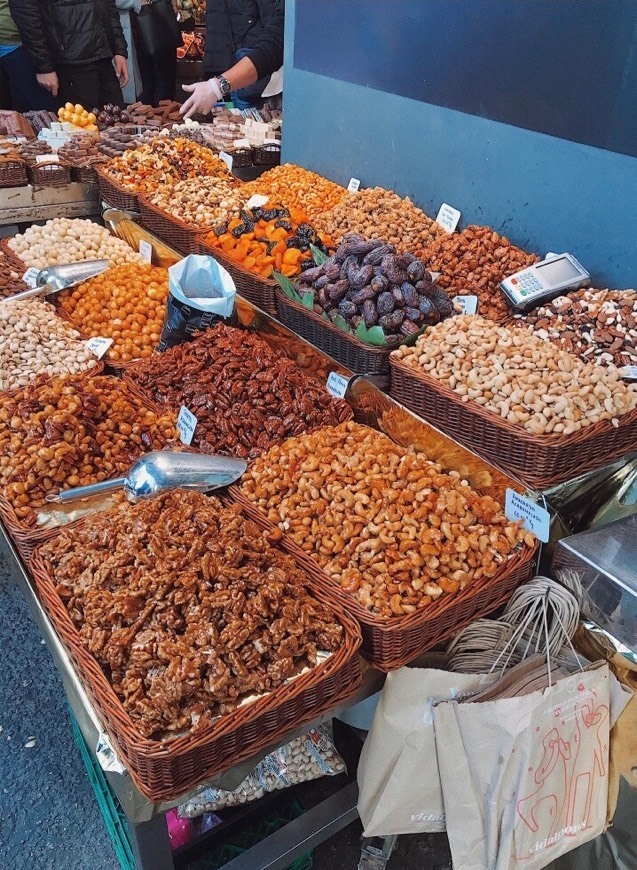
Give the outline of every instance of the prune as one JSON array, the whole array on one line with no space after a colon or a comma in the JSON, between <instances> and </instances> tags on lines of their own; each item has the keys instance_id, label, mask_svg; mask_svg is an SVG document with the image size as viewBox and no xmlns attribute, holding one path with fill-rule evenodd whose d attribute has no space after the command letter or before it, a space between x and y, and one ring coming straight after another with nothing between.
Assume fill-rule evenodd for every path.
<instances>
[{"instance_id":1,"label":"prune","mask_svg":"<svg viewBox=\"0 0 637 870\"><path fill-rule=\"evenodd\" d=\"M392 313L395 307L395 301L392 294L390 292L384 291L378 296L376 304L379 315L386 315Z\"/></svg>"},{"instance_id":2,"label":"prune","mask_svg":"<svg viewBox=\"0 0 637 870\"><path fill-rule=\"evenodd\" d=\"M398 310L386 315L379 317L379 322L383 329L393 331L400 327L404 319L404 311Z\"/></svg>"},{"instance_id":3,"label":"prune","mask_svg":"<svg viewBox=\"0 0 637 870\"><path fill-rule=\"evenodd\" d=\"M376 307L372 299L368 299L363 304L362 313L365 324L368 328L378 324L378 315Z\"/></svg>"}]
</instances>

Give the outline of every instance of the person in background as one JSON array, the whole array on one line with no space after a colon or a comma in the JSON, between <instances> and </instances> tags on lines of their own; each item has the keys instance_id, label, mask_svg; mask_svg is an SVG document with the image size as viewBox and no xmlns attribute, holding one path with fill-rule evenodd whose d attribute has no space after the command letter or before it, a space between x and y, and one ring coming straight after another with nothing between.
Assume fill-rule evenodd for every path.
<instances>
[{"instance_id":1,"label":"person in background","mask_svg":"<svg viewBox=\"0 0 637 870\"><path fill-rule=\"evenodd\" d=\"M284 0L208 0L206 10L206 42L203 66L207 81L182 86L190 95L181 108L181 112L187 119L196 113L208 114L219 100L233 99L237 107L259 106L270 76L280 68L283 62L284 28Z\"/></svg>"},{"instance_id":2,"label":"person in background","mask_svg":"<svg viewBox=\"0 0 637 870\"><path fill-rule=\"evenodd\" d=\"M142 83L135 46L133 32L133 19L141 7L141 0L116 0L116 6L119 12L120 22L126 43L128 55L128 83L122 87L123 100L126 105L136 102L142 88Z\"/></svg>"},{"instance_id":3,"label":"person in background","mask_svg":"<svg viewBox=\"0 0 637 870\"><path fill-rule=\"evenodd\" d=\"M8 78L11 97L12 108L20 112L35 110L55 110L57 106L51 94L39 84L36 78L36 70L30 55L22 45L18 29L11 16L8 0L0 0L0 68Z\"/></svg>"},{"instance_id":4,"label":"person in background","mask_svg":"<svg viewBox=\"0 0 637 870\"><path fill-rule=\"evenodd\" d=\"M115 0L9 0L11 13L20 33L24 47L28 50L35 63L38 82L52 94L58 105L68 102L81 104L85 109L110 103L123 105L121 88L128 83L127 50Z\"/></svg>"},{"instance_id":5,"label":"person in background","mask_svg":"<svg viewBox=\"0 0 637 870\"><path fill-rule=\"evenodd\" d=\"M135 15L131 15L137 58L139 65L142 87L140 99L143 103L155 106L163 99L175 100L177 63L176 47L167 47L150 54L145 50L143 42ZM176 19L177 15L177 5L176 0L172 0L172 8ZM141 5L147 5L150 0L141 0Z\"/></svg>"}]
</instances>

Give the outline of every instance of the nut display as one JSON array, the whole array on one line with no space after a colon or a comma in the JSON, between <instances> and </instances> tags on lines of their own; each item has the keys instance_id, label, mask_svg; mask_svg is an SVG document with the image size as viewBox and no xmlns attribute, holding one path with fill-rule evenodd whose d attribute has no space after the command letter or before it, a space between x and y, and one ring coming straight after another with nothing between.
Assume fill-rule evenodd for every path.
<instances>
[{"instance_id":1,"label":"nut display","mask_svg":"<svg viewBox=\"0 0 637 870\"><path fill-rule=\"evenodd\" d=\"M198 179L205 176L214 176L231 181L232 177L225 163L210 150L184 138L170 139L163 137L157 137L150 141L126 151L120 156L112 159L104 166L104 171L114 182L128 190L144 195L151 193L163 185L171 186L181 180L188 178Z\"/></svg>"},{"instance_id":2,"label":"nut display","mask_svg":"<svg viewBox=\"0 0 637 870\"><path fill-rule=\"evenodd\" d=\"M24 387L39 375L77 374L90 369L97 363L95 357L86 347L86 343L80 339L79 333L57 317L52 305L37 298L14 303L6 303L0 307L0 392Z\"/></svg>"},{"instance_id":3,"label":"nut display","mask_svg":"<svg viewBox=\"0 0 637 870\"><path fill-rule=\"evenodd\" d=\"M107 229L89 220L64 218L55 218L42 225L32 225L23 233L19 233L9 240L9 246L27 266L42 269L52 265L62 265L86 260L107 259L111 265L143 261L140 255L131 249L127 243L111 235Z\"/></svg>"},{"instance_id":4,"label":"nut display","mask_svg":"<svg viewBox=\"0 0 637 870\"><path fill-rule=\"evenodd\" d=\"M28 289L27 285L22 280L22 276L25 271L25 264L15 256L6 252L0 248L0 299Z\"/></svg>"},{"instance_id":5,"label":"nut display","mask_svg":"<svg viewBox=\"0 0 637 870\"><path fill-rule=\"evenodd\" d=\"M412 254L397 254L394 247L378 239L366 240L360 235L348 233L334 254L322 265L303 272L298 285L299 295L314 290L314 311L327 315L333 323L343 319L354 332L361 324L367 328L379 326L383 329L387 343L394 343L420 330L424 325L433 324L454 313L454 307L448 295L433 283L422 262Z\"/></svg>"},{"instance_id":6,"label":"nut display","mask_svg":"<svg viewBox=\"0 0 637 870\"><path fill-rule=\"evenodd\" d=\"M69 316L75 325L87 335L115 339L107 353L106 358L117 363L125 363L135 359L149 357L159 341L168 293L168 270L145 263L130 263L110 269L84 282L75 289L61 292L58 297L60 306Z\"/></svg>"},{"instance_id":7,"label":"nut display","mask_svg":"<svg viewBox=\"0 0 637 870\"><path fill-rule=\"evenodd\" d=\"M97 376L80 380L68 374L42 384L34 384L0 398L0 487L21 521L31 525L36 523L34 508L43 507L47 493L113 478L126 473L132 463L144 453L162 448L178 439L171 413L159 414L144 405L123 382L113 377Z\"/></svg>"},{"instance_id":8,"label":"nut display","mask_svg":"<svg viewBox=\"0 0 637 870\"><path fill-rule=\"evenodd\" d=\"M335 652L342 646L344 630L331 611L306 591L306 578L290 558L271 545L255 524L241 517L236 506L224 508L217 499L181 489L98 515L87 526L65 529L40 551L83 642L103 669L123 705L143 736L156 739L206 727L218 716L237 708L245 698L269 692L317 661L319 651Z\"/></svg>"},{"instance_id":9,"label":"nut display","mask_svg":"<svg viewBox=\"0 0 637 870\"><path fill-rule=\"evenodd\" d=\"M166 404L177 411L183 404L198 418L192 445L211 453L226 453L242 457L253 457L292 434L343 421L351 417L351 409L345 401L333 399L322 384L308 376L280 351L275 350L262 339L252 333L218 324L191 342L173 347L161 354L134 365L127 376L160 406Z\"/></svg>"},{"instance_id":10,"label":"nut display","mask_svg":"<svg viewBox=\"0 0 637 870\"><path fill-rule=\"evenodd\" d=\"M583 360L600 364L621 366L637 364L637 294L636 290L581 289L518 316L514 323L533 326L538 337L555 343L564 350L577 354Z\"/></svg>"},{"instance_id":11,"label":"nut display","mask_svg":"<svg viewBox=\"0 0 637 870\"><path fill-rule=\"evenodd\" d=\"M332 244L327 235L322 239L308 222L306 216L300 211L268 206L264 208L243 209L229 221L221 223L203 237L204 241L213 248L217 248L244 268L265 279L270 278L275 270L280 271L285 277L294 277L302 271L315 265L310 245L327 254Z\"/></svg>"},{"instance_id":12,"label":"nut display","mask_svg":"<svg viewBox=\"0 0 637 870\"><path fill-rule=\"evenodd\" d=\"M398 253L412 253L419 257L423 255L426 247L436 239L447 235L445 230L411 202L408 197L402 198L395 193L380 187L363 189L349 195L339 204L329 211L316 217L316 227L338 241L349 232L358 233L367 239L380 238L395 247Z\"/></svg>"},{"instance_id":13,"label":"nut display","mask_svg":"<svg viewBox=\"0 0 637 870\"><path fill-rule=\"evenodd\" d=\"M506 520L501 506L492 497L479 495L455 472L445 473L425 456L395 444L388 437L365 426L350 422L289 439L253 461L243 478L242 492L321 566L328 576L375 614L385 618L411 613L446 594L453 594L482 577L493 577L508 556L523 542L532 545L534 537Z\"/></svg>"},{"instance_id":14,"label":"nut display","mask_svg":"<svg viewBox=\"0 0 637 870\"><path fill-rule=\"evenodd\" d=\"M227 220L231 214L241 207L245 200L239 188L234 187L224 178L204 177L188 179L179 182L172 187L161 188L149 194L148 199L156 207L191 226L199 228L206 228Z\"/></svg>"},{"instance_id":15,"label":"nut display","mask_svg":"<svg viewBox=\"0 0 637 870\"><path fill-rule=\"evenodd\" d=\"M430 246L424 257L428 269L440 273L436 282L452 296L460 295L476 295L478 299L478 314L498 322L510 317L513 313L499 287L500 282L505 278L537 261L538 257L514 246L504 237L489 228L472 225L460 233L448 234Z\"/></svg>"},{"instance_id":16,"label":"nut display","mask_svg":"<svg viewBox=\"0 0 637 870\"><path fill-rule=\"evenodd\" d=\"M274 203L280 203L289 209L295 208L304 212L311 221L319 214L332 208L347 196L347 190L339 185L313 172L292 164L284 164L270 169L257 179L244 185L242 189L247 201L253 194L268 195Z\"/></svg>"},{"instance_id":17,"label":"nut display","mask_svg":"<svg viewBox=\"0 0 637 870\"><path fill-rule=\"evenodd\" d=\"M483 317L461 316L432 328L411 347L399 347L392 355L414 369L425 373L455 391L464 401L477 403L509 422L537 435L561 433L567 435L604 420L617 424L621 417L637 406L637 389L622 381L615 367L604 368L582 360L540 337L529 327L498 326Z\"/></svg>"}]
</instances>

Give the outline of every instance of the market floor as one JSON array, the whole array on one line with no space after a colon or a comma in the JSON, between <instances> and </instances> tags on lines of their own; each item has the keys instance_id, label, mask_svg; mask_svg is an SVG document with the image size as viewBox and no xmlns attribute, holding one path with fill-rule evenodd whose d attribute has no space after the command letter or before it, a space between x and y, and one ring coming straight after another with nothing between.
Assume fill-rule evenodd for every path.
<instances>
[{"instance_id":1,"label":"market floor","mask_svg":"<svg viewBox=\"0 0 637 870\"><path fill-rule=\"evenodd\" d=\"M21 595L0 556L0 869L10 870L118 870L119 866L73 737L62 683ZM450 862L443 836L435 835L431 837L401 837L386 870L450 870ZM356 870L360 853L360 824L353 824L314 851L314 870Z\"/></svg>"}]
</instances>

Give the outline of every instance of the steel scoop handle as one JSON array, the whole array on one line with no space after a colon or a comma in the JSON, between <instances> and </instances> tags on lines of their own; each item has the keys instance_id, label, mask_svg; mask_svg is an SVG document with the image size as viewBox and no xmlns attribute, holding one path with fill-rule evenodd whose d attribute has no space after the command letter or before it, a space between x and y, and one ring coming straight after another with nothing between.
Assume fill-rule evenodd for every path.
<instances>
[{"instance_id":1,"label":"steel scoop handle","mask_svg":"<svg viewBox=\"0 0 637 870\"><path fill-rule=\"evenodd\" d=\"M6 297L1 301L5 303L21 301L58 292L61 288L51 287L47 284L46 284Z\"/></svg>"},{"instance_id":2,"label":"steel scoop handle","mask_svg":"<svg viewBox=\"0 0 637 870\"><path fill-rule=\"evenodd\" d=\"M99 482L66 490L59 493L50 493L45 497L47 502L65 503L99 494L113 491L122 488L126 482L126 477L120 477L111 480Z\"/></svg>"}]
</instances>

